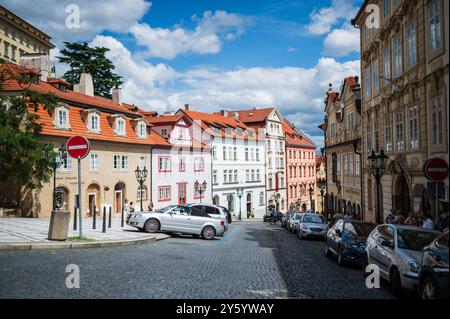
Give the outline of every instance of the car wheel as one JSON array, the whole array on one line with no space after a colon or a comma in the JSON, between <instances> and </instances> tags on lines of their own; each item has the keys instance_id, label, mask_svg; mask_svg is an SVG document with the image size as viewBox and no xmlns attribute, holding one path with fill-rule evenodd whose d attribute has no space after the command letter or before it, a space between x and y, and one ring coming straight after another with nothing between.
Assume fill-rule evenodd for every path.
<instances>
[{"instance_id":1,"label":"car wheel","mask_svg":"<svg viewBox=\"0 0 450 319\"><path fill-rule=\"evenodd\" d=\"M337 253L337 262L339 266L344 266L345 262L343 256L342 248L339 245Z\"/></svg>"},{"instance_id":2,"label":"car wheel","mask_svg":"<svg viewBox=\"0 0 450 319\"><path fill-rule=\"evenodd\" d=\"M439 290L438 285L436 281L433 277L429 276L424 280L424 281L422 285L421 286L420 294L420 298L425 299L440 299L439 294Z\"/></svg>"},{"instance_id":3,"label":"car wheel","mask_svg":"<svg viewBox=\"0 0 450 319\"><path fill-rule=\"evenodd\" d=\"M210 226L205 226L202 231L202 237L206 240L212 240L215 236L215 231L214 227Z\"/></svg>"},{"instance_id":4,"label":"car wheel","mask_svg":"<svg viewBox=\"0 0 450 319\"><path fill-rule=\"evenodd\" d=\"M328 257L332 257L332 255L333 255L328 246L327 244L325 247L325 256Z\"/></svg>"},{"instance_id":5,"label":"car wheel","mask_svg":"<svg viewBox=\"0 0 450 319\"><path fill-rule=\"evenodd\" d=\"M402 296L402 292L401 279L400 274L397 268L394 268L392 272L391 270L391 275L390 277L391 281L391 285L393 293L395 297L399 298Z\"/></svg>"},{"instance_id":6,"label":"car wheel","mask_svg":"<svg viewBox=\"0 0 450 319\"><path fill-rule=\"evenodd\" d=\"M148 233L155 233L160 229L160 225L159 221L153 218L148 220L147 220L144 225L144 231Z\"/></svg>"}]
</instances>

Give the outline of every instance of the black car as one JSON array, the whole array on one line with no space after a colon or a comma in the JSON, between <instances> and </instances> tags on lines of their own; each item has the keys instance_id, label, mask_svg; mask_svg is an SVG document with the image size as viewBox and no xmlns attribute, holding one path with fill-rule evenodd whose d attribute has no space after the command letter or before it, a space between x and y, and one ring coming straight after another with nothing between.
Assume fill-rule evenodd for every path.
<instances>
[{"instance_id":1,"label":"black car","mask_svg":"<svg viewBox=\"0 0 450 319\"><path fill-rule=\"evenodd\" d=\"M419 276L419 296L423 299L447 299L449 295L448 293L449 289L449 253L448 249L449 233L448 231L438 237L428 246L424 248L422 257L421 270Z\"/></svg>"},{"instance_id":2,"label":"black car","mask_svg":"<svg viewBox=\"0 0 450 319\"><path fill-rule=\"evenodd\" d=\"M331 227L326 236L326 256L329 257L336 254L338 265L344 265L345 261L349 261L360 264L365 264L366 260L365 250L367 238L376 226L376 224L372 223L353 220L348 220L340 219Z\"/></svg>"}]
</instances>

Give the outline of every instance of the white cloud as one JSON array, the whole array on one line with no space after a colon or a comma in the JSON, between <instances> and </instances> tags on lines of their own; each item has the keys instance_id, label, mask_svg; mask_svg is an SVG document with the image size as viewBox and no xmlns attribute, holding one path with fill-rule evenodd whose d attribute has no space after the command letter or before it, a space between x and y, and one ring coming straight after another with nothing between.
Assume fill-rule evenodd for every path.
<instances>
[{"instance_id":1,"label":"white cloud","mask_svg":"<svg viewBox=\"0 0 450 319\"><path fill-rule=\"evenodd\" d=\"M145 0L113 0L103 1L81 0L42 0L38 1L24 0L19 1L15 0L2 0L2 5L37 27L54 38L55 44L61 45L62 41L77 41L82 40L89 41L96 35L104 31L122 32L127 31L129 27L137 22L144 16L152 4ZM69 14L65 12L67 5L75 3L80 9L80 28L66 28L66 19Z\"/></svg>"},{"instance_id":2,"label":"white cloud","mask_svg":"<svg viewBox=\"0 0 450 319\"><path fill-rule=\"evenodd\" d=\"M350 23L350 19L356 15L358 8L353 6L354 0L331 0L331 7L323 7L318 10L314 10L310 15L310 22L307 26L308 32L313 35L323 35L330 32L332 29L332 27L346 19L346 23Z\"/></svg>"},{"instance_id":3,"label":"white cloud","mask_svg":"<svg viewBox=\"0 0 450 319\"><path fill-rule=\"evenodd\" d=\"M221 50L223 39L230 41L235 39L244 33L244 27L249 19L240 15L218 10L213 13L210 11L205 11L201 19L194 15L192 18L197 24L194 30L189 30L178 26L171 29L163 28L155 28L145 23L136 24L129 29L137 40L138 44L147 47L149 56L171 59L175 58L177 55L190 53L203 54L212 54L217 53Z\"/></svg>"},{"instance_id":4,"label":"white cloud","mask_svg":"<svg viewBox=\"0 0 450 319\"><path fill-rule=\"evenodd\" d=\"M289 53L292 53L298 51L298 49L291 47L289 47L288 50Z\"/></svg>"},{"instance_id":5,"label":"white cloud","mask_svg":"<svg viewBox=\"0 0 450 319\"><path fill-rule=\"evenodd\" d=\"M354 28L350 25L340 29L335 29L330 33L327 36L324 41L325 53L335 56L342 57L347 55L353 52L358 52L360 49L360 33L359 29Z\"/></svg>"}]
</instances>

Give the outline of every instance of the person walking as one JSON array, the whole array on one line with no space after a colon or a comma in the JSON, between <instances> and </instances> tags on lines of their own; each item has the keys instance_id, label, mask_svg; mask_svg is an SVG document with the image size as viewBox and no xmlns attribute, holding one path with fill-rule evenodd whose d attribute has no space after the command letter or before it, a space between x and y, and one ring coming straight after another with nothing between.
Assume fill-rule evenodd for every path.
<instances>
[{"instance_id":1,"label":"person walking","mask_svg":"<svg viewBox=\"0 0 450 319\"><path fill-rule=\"evenodd\" d=\"M274 225L276 224L276 215L277 215L275 211L276 210L272 210L271 215L271 224Z\"/></svg>"},{"instance_id":2,"label":"person walking","mask_svg":"<svg viewBox=\"0 0 450 319\"><path fill-rule=\"evenodd\" d=\"M416 226L418 225L418 221L413 212L410 212L408 216L405 220L405 222L404 220L405 225Z\"/></svg>"},{"instance_id":3,"label":"person walking","mask_svg":"<svg viewBox=\"0 0 450 319\"><path fill-rule=\"evenodd\" d=\"M130 213L136 212L135 211L135 206L134 206L132 201L131 203L130 201L129 208Z\"/></svg>"},{"instance_id":4,"label":"person walking","mask_svg":"<svg viewBox=\"0 0 450 319\"><path fill-rule=\"evenodd\" d=\"M430 214L427 212L424 213L424 218L422 226L425 229L433 230L434 228L434 223L432 219L431 218Z\"/></svg>"}]
</instances>

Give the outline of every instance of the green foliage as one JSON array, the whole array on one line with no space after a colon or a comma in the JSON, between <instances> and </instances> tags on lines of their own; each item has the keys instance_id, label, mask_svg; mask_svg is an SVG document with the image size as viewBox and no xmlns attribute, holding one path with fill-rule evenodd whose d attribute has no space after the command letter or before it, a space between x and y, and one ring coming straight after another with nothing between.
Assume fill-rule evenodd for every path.
<instances>
[{"instance_id":1,"label":"green foliage","mask_svg":"<svg viewBox=\"0 0 450 319\"><path fill-rule=\"evenodd\" d=\"M53 164L56 154L49 146L41 143L39 139L39 133L41 130L41 125L36 122L38 116L27 111L29 107L37 111L39 105L41 105L47 110L52 108L56 105L57 99L53 94L42 94L26 89L18 95L11 96L4 93L3 88L3 82L10 79L14 79L18 81L26 88L30 80L22 76L17 76L7 71L0 73L0 181L4 182L11 178L30 188L42 187L43 182L48 181L51 175ZM0 65L4 62L0 60Z\"/></svg>"},{"instance_id":2,"label":"green foliage","mask_svg":"<svg viewBox=\"0 0 450 319\"><path fill-rule=\"evenodd\" d=\"M70 70L65 73L63 77L65 80L73 85L79 83L81 73L90 73L93 79L94 89L94 94L102 96L107 98L111 98L111 90L118 87L122 84L122 77L114 73L113 72L115 68L112 62L104 56L110 50L103 47L96 47L92 48L85 42L81 44L79 43L74 43L64 42L65 47L61 52L61 56L57 57L59 62L68 64L70 66Z\"/></svg>"}]
</instances>

